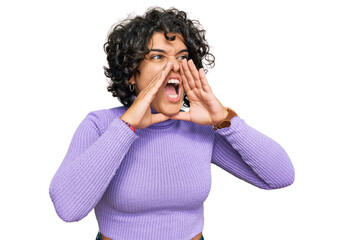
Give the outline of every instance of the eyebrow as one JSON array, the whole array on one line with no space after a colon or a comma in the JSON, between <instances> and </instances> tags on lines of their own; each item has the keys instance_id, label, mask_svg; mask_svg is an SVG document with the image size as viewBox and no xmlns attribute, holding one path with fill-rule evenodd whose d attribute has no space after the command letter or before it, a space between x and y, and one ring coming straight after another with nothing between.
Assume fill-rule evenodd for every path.
<instances>
[{"instance_id":1,"label":"eyebrow","mask_svg":"<svg viewBox=\"0 0 362 240\"><path fill-rule=\"evenodd\" d=\"M150 52L153 51L157 52L166 53L166 51L162 49L150 49ZM183 49L181 50L176 54L184 53L182 52L187 52L188 54L188 50L187 49Z\"/></svg>"}]
</instances>

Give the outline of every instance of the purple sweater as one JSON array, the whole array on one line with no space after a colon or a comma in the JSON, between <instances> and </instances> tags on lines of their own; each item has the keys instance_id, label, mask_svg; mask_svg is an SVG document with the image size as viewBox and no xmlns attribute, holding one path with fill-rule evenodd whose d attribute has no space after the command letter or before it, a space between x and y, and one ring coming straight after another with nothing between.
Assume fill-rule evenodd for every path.
<instances>
[{"instance_id":1,"label":"purple sweater","mask_svg":"<svg viewBox=\"0 0 362 240\"><path fill-rule=\"evenodd\" d=\"M80 124L73 137L67 153L51 182L49 192L57 213L66 222L79 221L94 209L101 233L114 240L126 240L135 239L139 240L162 239L187 240L191 239L203 230L204 219L203 212L203 204L208 196L211 186L211 162L239 178L262 189L273 189L285 187L294 182L294 168L287 154L278 143L247 125L239 116L232 118L230 127L214 131L211 126L196 124L192 122L170 119L133 132L119 117L127 110L126 106L90 112Z\"/></svg>"}]
</instances>

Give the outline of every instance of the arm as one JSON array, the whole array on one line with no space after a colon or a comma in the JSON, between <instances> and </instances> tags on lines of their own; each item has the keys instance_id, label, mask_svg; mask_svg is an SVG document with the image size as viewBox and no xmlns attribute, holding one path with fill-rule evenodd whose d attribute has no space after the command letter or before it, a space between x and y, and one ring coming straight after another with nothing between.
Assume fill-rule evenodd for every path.
<instances>
[{"instance_id":1,"label":"arm","mask_svg":"<svg viewBox=\"0 0 362 240\"><path fill-rule=\"evenodd\" d=\"M212 158L212 162L239 178L264 189L272 189L284 187L293 183L294 179L294 169L286 153L280 145L266 136L245 124L246 123L237 116L231 119L231 126L226 128L218 129L215 134L215 140ZM197 69L192 60L182 60L180 67L181 72L182 82L190 103L190 110L187 112L179 112L170 118L189 121L202 125L208 125L212 126L219 123L227 117L228 113L219 100L215 97L207 80L203 68Z\"/></svg>"},{"instance_id":2,"label":"arm","mask_svg":"<svg viewBox=\"0 0 362 240\"><path fill-rule=\"evenodd\" d=\"M212 159L212 163L218 166L237 177L260 188L267 189L273 189L285 187L294 183L294 168L287 154L284 150L278 143L249 126L238 116L231 119L231 126L215 131L215 139Z\"/></svg>"},{"instance_id":3,"label":"arm","mask_svg":"<svg viewBox=\"0 0 362 240\"><path fill-rule=\"evenodd\" d=\"M138 137L120 118L115 118L102 135L100 135L99 124L99 119L95 111L88 114L78 127L73 137L67 153L63 161L52 180L49 189L49 193L57 213L64 221L78 221L86 216L96 205L103 195L129 149L132 144Z\"/></svg>"}]
</instances>

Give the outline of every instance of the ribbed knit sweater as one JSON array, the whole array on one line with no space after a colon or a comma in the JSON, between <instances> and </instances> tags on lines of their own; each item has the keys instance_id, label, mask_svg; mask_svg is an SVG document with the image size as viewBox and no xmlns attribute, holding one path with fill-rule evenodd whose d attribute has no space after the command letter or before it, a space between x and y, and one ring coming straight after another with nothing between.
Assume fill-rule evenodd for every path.
<instances>
[{"instance_id":1,"label":"ribbed knit sweater","mask_svg":"<svg viewBox=\"0 0 362 240\"><path fill-rule=\"evenodd\" d=\"M212 126L200 125L186 121L170 119L166 121L154 124L144 129L136 129L135 134L119 117L127 110L126 106L90 112L78 127L72 139L67 153L51 182L49 192L57 213L66 222L79 221L94 209L101 233L112 240L190 240L203 230L204 220L203 204L209 194L211 186L211 162L239 178L262 189L274 189L291 185L294 180L294 168L287 154L278 143L249 126L238 116L232 118L230 127L213 131Z\"/></svg>"}]
</instances>

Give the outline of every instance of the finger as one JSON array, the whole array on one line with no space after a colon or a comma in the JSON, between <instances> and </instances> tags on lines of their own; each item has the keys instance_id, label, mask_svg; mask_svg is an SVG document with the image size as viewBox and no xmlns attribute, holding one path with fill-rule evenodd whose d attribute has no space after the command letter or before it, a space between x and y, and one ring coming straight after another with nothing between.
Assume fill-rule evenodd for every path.
<instances>
[{"instance_id":1,"label":"finger","mask_svg":"<svg viewBox=\"0 0 362 240\"><path fill-rule=\"evenodd\" d=\"M159 73L159 74L154 77L154 78L145 89L145 90L146 93L150 93L154 95L158 92L159 89L162 85L166 77L173 67L173 63L172 62L168 62L164 67Z\"/></svg>"},{"instance_id":2,"label":"finger","mask_svg":"<svg viewBox=\"0 0 362 240\"><path fill-rule=\"evenodd\" d=\"M182 63L181 67L182 66L185 77L187 79L189 87L191 88L189 89L194 89L195 87L195 83L192 75L190 71L186 60L183 60Z\"/></svg>"},{"instance_id":3,"label":"finger","mask_svg":"<svg viewBox=\"0 0 362 240\"><path fill-rule=\"evenodd\" d=\"M154 78L150 83L151 87L157 86L158 87L157 90L162 84L166 77L173 67L173 63L172 62L168 62L164 67Z\"/></svg>"},{"instance_id":4,"label":"finger","mask_svg":"<svg viewBox=\"0 0 362 240\"><path fill-rule=\"evenodd\" d=\"M180 112L176 114L171 116L170 119L179 120L191 121L189 112Z\"/></svg>"},{"instance_id":5,"label":"finger","mask_svg":"<svg viewBox=\"0 0 362 240\"><path fill-rule=\"evenodd\" d=\"M202 85L203 90L206 92L212 92L205 75L204 69L202 68L201 67L199 71L200 81Z\"/></svg>"},{"instance_id":6,"label":"finger","mask_svg":"<svg viewBox=\"0 0 362 240\"><path fill-rule=\"evenodd\" d=\"M158 114L152 114L151 117L152 124L153 124L164 121L168 120L170 117L165 115L161 113L156 113Z\"/></svg>"},{"instance_id":7,"label":"finger","mask_svg":"<svg viewBox=\"0 0 362 240\"><path fill-rule=\"evenodd\" d=\"M147 105L150 105L154 99L159 89L164 81L164 80L167 75L171 70L173 66L172 62L168 62L164 67L151 81L146 88L143 89L138 95L136 101L139 101L147 103Z\"/></svg>"},{"instance_id":8,"label":"finger","mask_svg":"<svg viewBox=\"0 0 362 240\"><path fill-rule=\"evenodd\" d=\"M191 58L188 62L188 66L190 70L190 72L194 80L195 84L198 89L202 89L202 85L199 78L199 73L192 59Z\"/></svg>"},{"instance_id":9,"label":"finger","mask_svg":"<svg viewBox=\"0 0 362 240\"><path fill-rule=\"evenodd\" d=\"M190 87L187 80L182 67L181 65L180 69L180 73L182 80L182 84L183 82L184 89L186 93L190 91Z\"/></svg>"}]
</instances>

